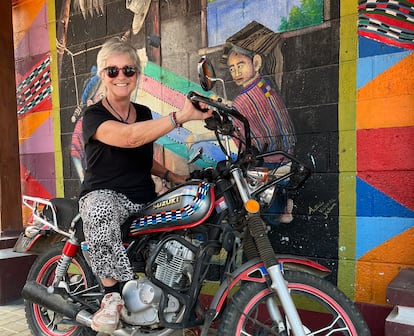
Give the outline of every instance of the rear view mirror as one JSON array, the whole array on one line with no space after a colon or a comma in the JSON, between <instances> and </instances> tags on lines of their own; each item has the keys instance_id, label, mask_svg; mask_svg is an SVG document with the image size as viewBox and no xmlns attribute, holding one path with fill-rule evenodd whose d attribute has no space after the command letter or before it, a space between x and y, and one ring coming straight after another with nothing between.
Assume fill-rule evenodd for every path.
<instances>
[{"instance_id":1,"label":"rear view mirror","mask_svg":"<svg viewBox=\"0 0 414 336\"><path fill-rule=\"evenodd\" d=\"M200 84L203 90L208 91L209 91L214 87L216 79L216 77L214 69L211 63L207 57L203 55L198 64L198 71Z\"/></svg>"}]
</instances>

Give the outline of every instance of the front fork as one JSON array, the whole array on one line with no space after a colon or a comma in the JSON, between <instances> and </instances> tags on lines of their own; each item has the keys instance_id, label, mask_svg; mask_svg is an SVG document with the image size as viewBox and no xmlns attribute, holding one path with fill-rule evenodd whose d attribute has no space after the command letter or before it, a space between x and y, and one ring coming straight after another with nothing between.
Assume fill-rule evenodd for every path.
<instances>
[{"instance_id":1,"label":"front fork","mask_svg":"<svg viewBox=\"0 0 414 336\"><path fill-rule=\"evenodd\" d=\"M284 278L277 258L274 252L267 234L266 225L258 213L250 213L248 220L248 228L257 249L257 251L267 270L272 281L271 288L277 293L287 317L291 328L295 336L306 336L302 323L289 291L287 283ZM272 317L281 330L283 322L282 317L276 304L271 300L267 300L267 306Z\"/></svg>"}]
</instances>

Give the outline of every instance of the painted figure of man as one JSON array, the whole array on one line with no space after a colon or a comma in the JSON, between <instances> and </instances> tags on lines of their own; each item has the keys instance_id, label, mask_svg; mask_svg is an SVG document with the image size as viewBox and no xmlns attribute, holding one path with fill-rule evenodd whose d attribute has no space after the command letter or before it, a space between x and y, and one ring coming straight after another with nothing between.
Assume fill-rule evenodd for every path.
<instances>
[{"instance_id":1,"label":"painted figure of man","mask_svg":"<svg viewBox=\"0 0 414 336\"><path fill-rule=\"evenodd\" d=\"M293 155L296 142L295 130L287 109L283 100L274 87L269 79L265 78L261 73L264 68L265 59L260 52L267 53L274 49L277 38L275 33L256 22L253 22L228 40L227 66L236 85L240 86L241 90L233 102L233 106L248 119L251 131L252 144L261 152L265 151L282 150ZM278 195L276 200L268 212L268 221L273 222L289 223L292 219L293 200L286 195ZM281 156L272 156L265 159L265 164L270 168L277 168L290 172L289 160ZM235 120L236 126L243 128L241 123ZM270 214L280 214L274 219ZM270 57L268 62L274 61ZM272 67L267 68L273 71Z\"/></svg>"},{"instance_id":2,"label":"painted figure of man","mask_svg":"<svg viewBox=\"0 0 414 336\"><path fill-rule=\"evenodd\" d=\"M259 151L282 150L287 152L293 154L296 141L293 124L291 120L286 107L282 99L273 88L270 82L260 75L260 70L262 66L262 56L234 45L229 54L227 64L231 75L235 83L243 88L233 102L233 106L249 120L251 131L252 141ZM281 158L276 158L272 157L270 162L280 162ZM242 127L241 123L236 126Z\"/></svg>"}]
</instances>

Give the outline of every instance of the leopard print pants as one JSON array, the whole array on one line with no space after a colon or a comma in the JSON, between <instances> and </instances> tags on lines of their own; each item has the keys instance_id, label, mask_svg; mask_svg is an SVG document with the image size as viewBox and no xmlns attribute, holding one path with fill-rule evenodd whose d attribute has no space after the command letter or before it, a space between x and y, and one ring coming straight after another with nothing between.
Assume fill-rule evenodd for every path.
<instances>
[{"instance_id":1,"label":"leopard print pants","mask_svg":"<svg viewBox=\"0 0 414 336\"><path fill-rule=\"evenodd\" d=\"M132 202L124 195L111 190L104 189L90 192L81 198L79 201L80 214L82 218L85 238L89 246L89 252L92 269L97 276L102 279L107 278L111 278L120 282L124 282L133 279L133 274L132 269L121 240L121 225L128 217L134 213L140 212L143 206L142 204L136 204Z\"/></svg>"}]
</instances>

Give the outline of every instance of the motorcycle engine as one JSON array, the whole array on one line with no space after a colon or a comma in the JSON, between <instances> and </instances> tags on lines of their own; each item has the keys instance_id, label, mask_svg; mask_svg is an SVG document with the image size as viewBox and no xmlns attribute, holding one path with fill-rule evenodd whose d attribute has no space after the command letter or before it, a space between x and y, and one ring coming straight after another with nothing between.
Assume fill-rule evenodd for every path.
<instances>
[{"instance_id":1,"label":"motorcycle engine","mask_svg":"<svg viewBox=\"0 0 414 336\"><path fill-rule=\"evenodd\" d=\"M194 252L192 251L182 243L177 240L171 240L166 242L158 254L155 260L156 268L155 277L162 282L178 291L183 291L191 284L193 276L195 256Z\"/></svg>"},{"instance_id":2,"label":"motorcycle engine","mask_svg":"<svg viewBox=\"0 0 414 336\"><path fill-rule=\"evenodd\" d=\"M132 325L150 326L155 327L159 324L159 306L163 293L162 289L157 286L143 275L139 279L128 281L124 286L122 293L125 305L121 313L123 320ZM156 279L180 292L184 290L191 284L193 271L193 265L195 261L195 253L179 241L175 240L170 240L165 243L159 251L155 259L156 268L155 273ZM168 303L163 313L166 320L170 322L174 322L180 309L180 302L173 296L168 294Z\"/></svg>"}]
</instances>

